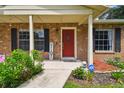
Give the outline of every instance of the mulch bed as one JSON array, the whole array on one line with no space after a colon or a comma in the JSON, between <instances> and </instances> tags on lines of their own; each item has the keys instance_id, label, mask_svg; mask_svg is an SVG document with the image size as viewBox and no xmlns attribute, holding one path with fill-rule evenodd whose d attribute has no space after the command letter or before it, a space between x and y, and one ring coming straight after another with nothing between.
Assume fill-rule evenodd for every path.
<instances>
[{"instance_id":1,"label":"mulch bed","mask_svg":"<svg viewBox=\"0 0 124 93\"><path fill-rule=\"evenodd\" d=\"M94 64L96 72L97 71L108 71L117 70L118 68L112 65L110 65L102 61L98 60L94 60Z\"/></svg>"},{"instance_id":2,"label":"mulch bed","mask_svg":"<svg viewBox=\"0 0 124 93\"><path fill-rule=\"evenodd\" d=\"M100 71L100 73L96 72L98 73L95 73L92 81L78 79L73 77L71 73L70 78L69 76L68 81L71 81L78 84L82 86L93 85L91 86L98 85L106 85L113 84L113 85L118 83L116 80L111 77L111 71L116 70L118 70L118 68L112 65L110 65L105 62L97 60L94 60L94 63L95 71ZM124 79L121 81L124 82ZM109 73L106 72L109 71ZM106 73L101 73L104 72Z\"/></svg>"},{"instance_id":3,"label":"mulch bed","mask_svg":"<svg viewBox=\"0 0 124 93\"><path fill-rule=\"evenodd\" d=\"M113 84L117 83L117 81L111 77L111 73L95 73L95 74L92 81L83 80L74 78L71 73L70 78L69 76L68 81L72 81L79 84L80 85L84 85L82 86L88 85L92 85L90 84L95 85L100 85Z\"/></svg>"}]
</instances>

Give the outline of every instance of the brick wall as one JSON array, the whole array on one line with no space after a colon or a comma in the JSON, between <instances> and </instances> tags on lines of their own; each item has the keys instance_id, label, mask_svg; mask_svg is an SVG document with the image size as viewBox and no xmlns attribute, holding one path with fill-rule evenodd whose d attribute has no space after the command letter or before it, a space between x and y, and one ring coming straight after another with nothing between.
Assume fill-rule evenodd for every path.
<instances>
[{"instance_id":1,"label":"brick wall","mask_svg":"<svg viewBox=\"0 0 124 93\"><path fill-rule=\"evenodd\" d=\"M61 27L77 27L77 47L78 45L77 51L77 55L78 59L83 60L87 60L87 35L88 37L87 29L87 25L83 25L79 26L78 25L77 23L57 23L55 24L49 23L50 24L46 23L48 24L35 23L34 25L34 29L48 28L50 31L50 42L53 42L54 44L54 59L60 59L61 44L60 39L61 39L60 30ZM22 24L11 24L11 27L10 24L0 24L0 54L1 52L4 53L9 53L11 50L11 28L15 27L16 28L19 30L20 29L28 29L28 24L24 23ZM99 24L101 25L95 24L94 27L97 28L109 28L122 27L121 36L121 50L120 54L124 59L124 42L123 44L124 40L124 27L123 25L119 25ZM103 60L109 57L113 57L116 53L94 53L94 60Z\"/></svg>"},{"instance_id":2,"label":"brick wall","mask_svg":"<svg viewBox=\"0 0 124 93\"><path fill-rule=\"evenodd\" d=\"M82 25L78 28L79 30L77 33L77 48L78 46L77 50L78 54L77 52L78 59L80 59L86 61L87 59L87 43L88 45L87 40L88 42L87 38L88 40L87 36L88 38L87 25Z\"/></svg>"},{"instance_id":3,"label":"brick wall","mask_svg":"<svg viewBox=\"0 0 124 93\"><path fill-rule=\"evenodd\" d=\"M61 27L76 27L78 28L77 35L77 45L78 43L77 55L78 59L82 60L86 60L86 56L87 50L86 52L87 42L87 26L83 25L85 26L81 26L79 27L77 23L55 23L57 24L53 23L55 24L49 23L50 24L46 23L48 24L35 23L34 25L34 29L48 28L50 31L49 38L50 36L50 42L53 42L54 44L54 59L60 59L61 43L60 38L61 40L61 36L60 31ZM11 31L10 31L12 27L19 29L17 30L22 29L28 29L28 24L24 23L23 24L21 23L16 24L16 23L14 24L0 24L0 52L5 53L10 52L11 50Z\"/></svg>"},{"instance_id":4,"label":"brick wall","mask_svg":"<svg viewBox=\"0 0 124 93\"><path fill-rule=\"evenodd\" d=\"M11 33L10 31L9 27L10 29L9 24L0 24L0 53L5 53L6 54L10 53L11 49L11 35L10 37Z\"/></svg>"}]
</instances>

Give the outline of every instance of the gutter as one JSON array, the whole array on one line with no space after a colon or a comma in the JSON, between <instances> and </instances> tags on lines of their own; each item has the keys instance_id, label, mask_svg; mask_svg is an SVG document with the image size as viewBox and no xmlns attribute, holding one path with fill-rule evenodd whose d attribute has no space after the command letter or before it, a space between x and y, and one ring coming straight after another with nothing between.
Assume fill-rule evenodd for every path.
<instances>
[{"instance_id":1,"label":"gutter","mask_svg":"<svg viewBox=\"0 0 124 93\"><path fill-rule=\"evenodd\" d=\"M112 24L117 23L124 23L124 19L101 19L97 20L93 20L95 21L92 23L97 23L95 24L100 23L114 23Z\"/></svg>"}]
</instances>

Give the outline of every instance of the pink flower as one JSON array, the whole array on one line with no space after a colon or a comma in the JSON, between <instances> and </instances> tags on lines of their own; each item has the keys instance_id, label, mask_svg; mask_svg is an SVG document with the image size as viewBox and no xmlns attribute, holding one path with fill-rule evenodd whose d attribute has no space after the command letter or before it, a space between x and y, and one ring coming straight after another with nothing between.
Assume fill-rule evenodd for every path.
<instances>
[{"instance_id":1,"label":"pink flower","mask_svg":"<svg viewBox=\"0 0 124 93\"><path fill-rule=\"evenodd\" d=\"M4 62L5 58L5 56L4 55L0 55L0 63Z\"/></svg>"}]
</instances>

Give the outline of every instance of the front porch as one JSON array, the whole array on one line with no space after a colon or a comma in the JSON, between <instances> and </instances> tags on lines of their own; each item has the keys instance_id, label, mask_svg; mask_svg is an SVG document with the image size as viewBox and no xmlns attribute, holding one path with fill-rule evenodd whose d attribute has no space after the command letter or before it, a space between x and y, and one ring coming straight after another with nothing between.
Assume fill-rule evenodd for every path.
<instances>
[{"instance_id":1,"label":"front porch","mask_svg":"<svg viewBox=\"0 0 124 93\"><path fill-rule=\"evenodd\" d=\"M0 46L2 48L0 48L3 53L9 52L17 48L19 48L30 51L30 52L34 49L40 50L43 51L50 56L52 53L51 59L57 59L61 60L64 58L73 58L76 60L83 60L88 62L88 64L93 64L93 19L106 9L106 7L102 6L96 6L98 7L92 6L60 6L62 7L54 6L5 6L0 9L0 26L2 30L1 35L2 39L0 42L2 46ZM67 37L68 41L70 39L69 44L68 44L67 40L63 41L63 28L70 30L74 30L74 34L73 32L69 37L67 35ZM2 37L5 33L7 35L3 37ZM7 44L3 44L3 42L7 42ZM53 48L51 48L51 42L53 46ZM66 35L67 33L69 31L66 31ZM5 28L7 31L5 32ZM58 9L55 8L58 7ZM70 36L72 37L71 39ZM65 44L66 41L66 46Z\"/></svg>"}]
</instances>

